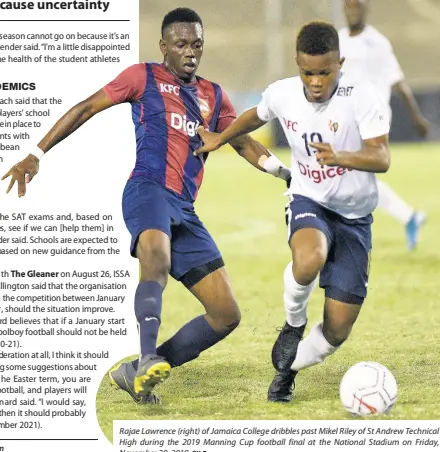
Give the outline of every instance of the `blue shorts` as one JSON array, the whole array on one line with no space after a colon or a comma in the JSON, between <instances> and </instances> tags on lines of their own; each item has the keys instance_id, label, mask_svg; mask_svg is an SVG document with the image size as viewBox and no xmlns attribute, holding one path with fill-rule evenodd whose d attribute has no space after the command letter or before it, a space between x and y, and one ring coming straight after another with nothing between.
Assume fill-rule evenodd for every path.
<instances>
[{"instance_id":1,"label":"blue shorts","mask_svg":"<svg viewBox=\"0 0 440 452\"><path fill-rule=\"evenodd\" d=\"M327 260L320 273L320 287L325 289L325 296L345 303L361 304L366 296L367 292L371 251L372 246L371 229L373 218L371 214L358 219L348 219L322 206L309 198L295 194L287 210L289 242L293 234L301 228L314 228L323 232L327 238L329 250Z\"/></svg>"},{"instance_id":2,"label":"blue shorts","mask_svg":"<svg viewBox=\"0 0 440 452\"><path fill-rule=\"evenodd\" d=\"M132 256L136 258L136 248L139 236L145 230L159 230L170 236L171 246L171 266L170 275L190 287L209 273L224 265L220 252L212 238L196 214L192 203L179 198L178 195L155 182L146 180L142 178L132 178L126 184L123 195L122 206L124 221L131 235L130 251ZM185 277L189 275L189 279Z\"/></svg>"}]
</instances>

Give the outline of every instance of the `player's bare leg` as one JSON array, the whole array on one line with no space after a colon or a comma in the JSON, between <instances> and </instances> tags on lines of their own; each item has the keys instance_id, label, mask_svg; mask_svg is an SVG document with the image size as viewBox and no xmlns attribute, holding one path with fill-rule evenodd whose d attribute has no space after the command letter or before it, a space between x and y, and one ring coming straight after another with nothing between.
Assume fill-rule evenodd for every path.
<instances>
[{"instance_id":1,"label":"player's bare leg","mask_svg":"<svg viewBox=\"0 0 440 452\"><path fill-rule=\"evenodd\" d=\"M127 363L120 363L110 370L109 377L112 385L117 389L121 389L127 392L136 403L160 404L160 399L150 392L154 386L163 381L170 375L170 364L156 353L156 344L161 315L162 295L163 290L167 283L170 264L170 240L166 234L158 230L147 230L140 234L136 249L136 254L140 263L140 280L135 297L135 311L137 319L141 345L140 359Z\"/></svg>"},{"instance_id":2,"label":"player's bare leg","mask_svg":"<svg viewBox=\"0 0 440 452\"><path fill-rule=\"evenodd\" d=\"M315 365L324 361L324 359L336 352L349 336L362 306L358 304L350 304L338 301L327 297L325 301L323 322L316 325L311 329L307 337L299 344L295 361L292 366L292 380L293 382L299 370Z\"/></svg>"},{"instance_id":3,"label":"player's bare leg","mask_svg":"<svg viewBox=\"0 0 440 452\"><path fill-rule=\"evenodd\" d=\"M347 340L357 319L361 309L362 305L343 302L327 297L325 300L323 326L323 335L327 342L334 347L339 347Z\"/></svg>"},{"instance_id":4,"label":"player's bare leg","mask_svg":"<svg viewBox=\"0 0 440 452\"><path fill-rule=\"evenodd\" d=\"M175 335L160 346L157 350L157 354L166 358L172 367L179 366L198 357L200 353L209 348L230 334L239 324L241 317L240 311L232 291L231 285L225 267L221 267L206 276L189 289L204 306L206 313L191 320L178 331Z\"/></svg>"},{"instance_id":5,"label":"player's bare leg","mask_svg":"<svg viewBox=\"0 0 440 452\"><path fill-rule=\"evenodd\" d=\"M313 327L308 335L299 345L296 358L292 366L292 370L297 371L321 362L336 351L350 335L353 326L357 318L361 308L361 304L351 304L335 300L327 297L325 301L323 322L319 323Z\"/></svg>"},{"instance_id":6,"label":"player's bare leg","mask_svg":"<svg viewBox=\"0 0 440 452\"><path fill-rule=\"evenodd\" d=\"M272 356L274 367L279 371L285 371L290 369L292 363L295 358L297 345L302 336L307 320L306 313L307 303L315 282L317 275L327 259L328 246L326 237L320 230L313 228L304 228L295 232L290 241L292 252L293 265L286 268L284 274L284 300L287 321L274 346Z\"/></svg>"},{"instance_id":7,"label":"player's bare leg","mask_svg":"<svg viewBox=\"0 0 440 452\"><path fill-rule=\"evenodd\" d=\"M277 371L268 392L268 401L289 402L292 397L292 387L294 380L294 375L291 370L291 366L295 359L298 346L302 338L307 321L306 313L308 300L313 289L317 275L327 260L328 246L326 236L319 230L315 228L306 228L295 231L290 242L292 253L293 265L286 267L284 274L284 302L287 319L274 345L272 352L272 362Z\"/></svg>"},{"instance_id":8,"label":"player's bare leg","mask_svg":"<svg viewBox=\"0 0 440 452\"><path fill-rule=\"evenodd\" d=\"M336 352L349 335L361 309L361 305L344 303L327 297L325 301L323 322L316 325L311 329L307 337L299 343L296 358L292 365L290 378L292 388L295 378L299 370L309 367L322 362L327 357ZM290 380L286 377L284 381L286 387Z\"/></svg>"},{"instance_id":9,"label":"player's bare leg","mask_svg":"<svg viewBox=\"0 0 440 452\"><path fill-rule=\"evenodd\" d=\"M214 330L221 334L228 334L234 330L239 324L241 319L241 314L236 300L234 296L228 274L225 267L222 267L207 276L194 286L190 290L202 304L206 311L205 318Z\"/></svg>"},{"instance_id":10,"label":"player's bare leg","mask_svg":"<svg viewBox=\"0 0 440 452\"><path fill-rule=\"evenodd\" d=\"M298 345L296 357L289 372L282 373L278 372L272 384L274 388L273 393L273 401L282 402L289 402L292 398L292 392L296 375L298 371L322 362L329 356L336 352L349 336L353 326L357 318L361 308L361 304L350 304L332 299L327 297L325 301L323 322L320 322L311 329L307 337L302 341Z\"/></svg>"},{"instance_id":11,"label":"player's bare leg","mask_svg":"<svg viewBox=\"0 0 440 452\"><path fill-rule=\"evenodd\" d=\"M167 283L171 262L170 240L167 234L158 230L148 230L140 233L136 249L136 254L139 260L141 271L140 280L135 297L135 312L138 324L140 339L140 356L134 381L134 391L137 395L142 396L149 394L156 384L163 382L169 376L171 367L167 361L156 353L157 339L161 319L162 301L162 293Z\"/></svg>"}]
</instances>

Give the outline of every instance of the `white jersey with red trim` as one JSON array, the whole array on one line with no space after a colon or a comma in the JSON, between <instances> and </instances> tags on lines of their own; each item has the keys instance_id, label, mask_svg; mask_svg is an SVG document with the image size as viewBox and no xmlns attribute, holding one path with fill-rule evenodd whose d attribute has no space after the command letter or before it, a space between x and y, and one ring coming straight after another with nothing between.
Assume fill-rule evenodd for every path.
<instances>
[{"instance_id":1,"label":"white jersey with red trim","mask_svg":"<svg viewBox=\"0 0 440 452\"><path fill-rule=\"evenodd\" d=\"M387 110L373 85L367 82L353 82L343 74L333 95L326 103L312 103L306 99L302 82L300 77L296 77L280 80L270 85L264 92L257 109L258 116L263 122L278 118L291 148L291 163L292 179L289 194L297 194L305 196L349 219L361 218L371 213L377 205L378 195L376 176L372 173L336 167L322 166L316 160L313 148L309 146L309 142L322 142L331 144L335 151L347 151L356 152L362 148L362 141L384 135L389 133L389 118Z\"/></svg>"}]
</instances>

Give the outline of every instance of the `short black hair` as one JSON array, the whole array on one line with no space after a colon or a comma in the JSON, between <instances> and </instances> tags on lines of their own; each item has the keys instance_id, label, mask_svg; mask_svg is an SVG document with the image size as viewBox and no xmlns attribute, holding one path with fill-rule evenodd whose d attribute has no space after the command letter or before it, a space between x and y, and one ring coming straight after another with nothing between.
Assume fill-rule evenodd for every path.
<instances>
[{"instance_id":1,"label":"short black hair","mask_svg":"<svg viewBox=\"0 0 440 452\"><path fill-rule=\"evenodd\" d=\"M339 51L339 38L338 33L334 26L326 22L318 21L314 21L304 25L299 32L297 37L296 48L297 52L302 52L311 55L322 55L332 51Z\"/></svg>"},{"instance_id":2,"label":"short black hair","mask_svg":"<svg viewBox=\"0 0 440 452\"><path fill-rule=\"evenodd\" d=\"M173 10L166 14L163 20L161 29L162 37L165 28L174 23L199 23L203 27L202 19L195 11L189 8L181 7Z\"/></svg>"}]
</instances>

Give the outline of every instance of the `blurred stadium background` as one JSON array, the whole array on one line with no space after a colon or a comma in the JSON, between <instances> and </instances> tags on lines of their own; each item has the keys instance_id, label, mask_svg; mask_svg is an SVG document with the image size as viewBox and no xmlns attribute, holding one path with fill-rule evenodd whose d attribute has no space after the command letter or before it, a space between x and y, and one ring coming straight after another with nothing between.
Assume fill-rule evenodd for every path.
<instances>
[{"instance_id":1,"label":"blurred stadium background","mask_svg":"<svg viewBox=\"0 0 440 452\"><path fill-rule=\"evenodd\" d=\"M187 6L194 9L201 15L205 28L205 51L199 71L199 75L217 82L226 88L238 112L258 103L263 88L277 79L298 74L294 59L296 34L304 22L318 19L331 21L338 29L345 25L343 13L343 0L224 0L221 4L216 0L189 0L180 3L172 0L151 1L140 0L140 61L161 61L158 45L161 21L168 11L179 6ZM415 93L423 113L433 126L428 140L440 141L440 47L439 43L440 11L440 0L371 0L370 23L389 38L408 81ZM398 98L393 97L393 123L391 141L405 142L418 140L405 107ZM282 144L276 125L272 124L265 132L263 137L266 145Z\"/></svg>"}]
</instances>

